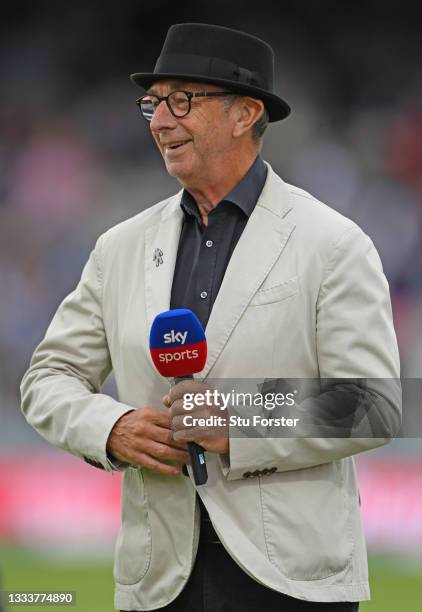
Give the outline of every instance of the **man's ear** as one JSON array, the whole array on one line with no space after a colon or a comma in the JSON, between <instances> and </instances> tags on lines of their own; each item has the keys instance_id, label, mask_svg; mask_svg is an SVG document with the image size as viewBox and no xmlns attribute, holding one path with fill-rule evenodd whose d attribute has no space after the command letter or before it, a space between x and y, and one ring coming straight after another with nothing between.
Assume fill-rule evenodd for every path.
<instances>
[{"instance_id":1,"label":"man's ear","mask_svg":"<svg viewBox=\"0 0 422 612\"><path fill-rule=\"evenodd\" d=\"M245 96L242 96L237 103L237 116L233 131L233 137L239 137L249 130L256 121L260 118L264 111L264 104L261 100Z\"/></svg>"}]
</instances>

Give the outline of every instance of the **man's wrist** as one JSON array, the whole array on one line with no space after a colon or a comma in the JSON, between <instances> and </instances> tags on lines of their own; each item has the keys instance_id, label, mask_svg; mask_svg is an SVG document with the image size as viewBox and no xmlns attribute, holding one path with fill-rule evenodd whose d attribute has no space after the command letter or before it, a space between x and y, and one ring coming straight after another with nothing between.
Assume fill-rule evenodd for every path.
<instances>
[{"instance_id":1,"label":"man's wrist","mask_svg":"<svg viewBox=\"0 0 422 612\"><path fill-rule=\"evenodd\" d=\"M126 467L130 466L130 464L124 460L120 459L115 456L114 451L112 447L113 433L116 427L123 417L134 411L134 408L126 412L117 419L112 428L109 434L106 445L106 456L108 461L113 468L119 470Z\"/></svg>"}]
</instances>

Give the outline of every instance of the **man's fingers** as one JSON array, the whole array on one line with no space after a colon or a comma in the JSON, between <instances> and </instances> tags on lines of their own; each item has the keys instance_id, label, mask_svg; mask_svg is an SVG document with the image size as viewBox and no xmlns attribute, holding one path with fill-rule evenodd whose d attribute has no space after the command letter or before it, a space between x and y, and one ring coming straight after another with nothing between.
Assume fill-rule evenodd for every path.
<instances>
[{"instance_id":1,"label":"man's fingers","mask_svg":"<svg viewBox=\"0 0 422 612\"><path fill-rule=\"evenodd\" d=\"M168 412L163 412L154 408L141 408L134 412L138 412L138 418L139 422L144 423L151 423L159 426L168 428L170 423L169 418Z\"/></svg>"},{"instance_id":2,"label":"man's fingers","mask_svg":"<svg viewBox=\"0 0 422 612\"><path fill-rule=\"evenodd\" d=\"M176 432L183 430L196 430L201 429L205 430L210 429L210 425L205 425L205 420L210 416L208 412L204 411L196 412L194 417L189 414L191 413L178 414L172 417L171 423L171 427L173 432L173 437Z\"/></svg>"},{"instance_id":3,"label":"man's fingers","mask_svg":"<svg viewBox=\"0 0 422 612\"><path fill-rule=\"evenodd\" d=\"M147 451L149 455L156 459L160 461L176 461L182 464L189 462L189 453L185 450L184 450L163 444L154 441L150 441L148 445Z\"/></svg>"},{"instance_id":4,"label":"man's fingers","mask_svg":"<svg viewBox=\"0 0 422 612\"><path fill-rule=\"evenodd\" d=\"M170 408L169 412L172 422L175 417L187 417L194 416L195 418L200 417L205 418L212 415L214 411L212 411L210 406L195 405L194 409L187 409L184 405L183 399L179 399L174 401ZM221 411L219 415L224 417L225 413Z\"/></svg>"},{"instance_id":5,"label":"man's fingers","mask_svg":"<svg viewBox=\"0 0 422 612\"><path fill-rule=\"evenodd\" d=\"M190 458L186 450L186 444L174 440L173 433L170 429L148 423L145 428L144 435L138 438L134 438L132 442L132 447L134 451L144 452L153 457L160 460L173 460L184 463Z\"/></svg>"},{"instance_id":6,"label":"man's fingers","mask_svg":"<svg viewBox=\"0 0 422 612\"><path fill-rule=\"evenodd\" d=\"M200 435L195 435L195 431L193 428L189 430L180 430L174 433L174 436L175 440L179 441L183 441L187 443L190 442L196 441L199 436Z\"/></svg>"},{"instance_id":7,"label":"man's fingers","mask_svg":"<svg viewBox=\"0 0 422 612\"><path fill-rule=\"evenodd\" d=\"M181 472L181 468L178 466L171 465L161 462L148 454L144 453L137 453L132 463L146 468L158 473L172 475L179 475Z\"/></svg>"},{"instance_id":8,"label":"man's fingers","mask_svg":"<svg viewBox=\"0 0 422 612\"><path fill-rule=\"evenodd\" d=\"M149 439L153 440L172 447L177 448L184 450L187 448L185 443L179 441L175 441L172 429L156 426L151 426L149 433Z\"/></svg>"},{"instance_id":9,"label":"man's fingers","mask_svg":"<svg viewBox=\"0 0 422 612\"><path fill-rule=\"evenodd\" d=\"M186 410L183 403L183 399L176 399L171 405L171 409L170 407L169 413L171 420L175 417L180 415L181 416L190 414L190 411Z\"/></svg>"},{"instance_id":10,"label":"man's fingers","mask_svg":"<svg viewBox=\"0 0 422 612\"><path fill-rule=\"evenodd\" d=\"M171 428L171 418L169 412L162 412L151 407L143 407L126 414L117 421L110 434L107 443L107 451L118 460L150 468L163 473L174 474L178 473L178 466L168 466L163 462L170 461L181 463L187 463L189 459L186 442L174 440Z\"/></svg>"},{"instance_id":11,"label":"man's fingers","mask_svg":"<svg viewBox=\"0 0 422 612\"><path fill-rule=\"evenodd\" d=\"M178 399L182 399L185 393L204 393L209 387L205 384L200 381L189 379L182 381L178 383L170 389L168 393L163 399L163 403L168 406Z\"/></svg>"},{"instance_id":12,"label":"man's fingers","mask_svg":"<svg viewBox=\"0 0 422 612\"><path fill-rule=\"evenodd\" d=\"M222 436L218 432L214 432L211 428L191 427L191 428L180 430L174 432L174 439L177 441L182 441L189 442L193 441L197 442L199 438L200 439L213 439Z\"/></svg>"}]
</instances>

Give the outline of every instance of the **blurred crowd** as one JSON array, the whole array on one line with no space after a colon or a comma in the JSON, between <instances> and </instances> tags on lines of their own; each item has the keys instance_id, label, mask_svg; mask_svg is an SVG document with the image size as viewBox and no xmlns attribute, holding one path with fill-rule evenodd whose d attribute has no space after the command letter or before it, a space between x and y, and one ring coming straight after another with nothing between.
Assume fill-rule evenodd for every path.
<instances>
[{"instance_id":1,"label":"blurred crowd","mask_svg":"<svg viewBox=\"0 0 422 612\"><path fill-rule=\"evenodd\" d=\"M28 12L21 22L10 14L10 27L1 26L0 59L3 95L0 104L0 275L1 283L0 368L0 418L19 409L18 385L36 344L40 341L59 302L76 285L84 263L98 236L106 229L179 189L178 184L168 177L134 101L140 93L128 80L128 73L152 68L169 25L174 21L205 21L239 28L266 38L275 48L277 60L277 91L290 102L294 112L287 121L269 126L262 155L286 181L297 184L357 222L370 235L379 251L391 289L395 322L400 346L403 377L422 377L422 75L419 62L421 44L410 14L404 19L378 23L376 13L355 24L356 16L335 13L319 14L300 1L283 14L241 14L226 9L226 22L222 19L223 3L215 2L213 12L201 12L189 1L182 12L151 21L151 6L140 8L122 1L114 37L112 14L101 15L76 1L60 23L57 10L40 17ZM156 15L170 3L154 3ZM334 7L335 3L314 3Z\"/></svg>"}]
</instances>

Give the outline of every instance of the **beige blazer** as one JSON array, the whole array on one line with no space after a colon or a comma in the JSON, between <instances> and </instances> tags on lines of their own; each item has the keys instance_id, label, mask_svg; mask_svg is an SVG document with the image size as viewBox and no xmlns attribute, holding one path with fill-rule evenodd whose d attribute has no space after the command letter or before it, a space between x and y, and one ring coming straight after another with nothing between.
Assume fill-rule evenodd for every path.
<instances>
[{"instance_id":1,"label":"beige blazer","mask_svg":"<svg viewBox=\"0 0 422 612\"><path fill-rule=\"evenodd\" d=\"M206 329L209 351L204 378L280 378L399 378L399 358L393 325L388 285L373 243L357 225L298 188L285 184L269 166L267 182L230 261ZM156 314L168 309L182 218L180 192L105 232L99 239L85 267L79 285L61 304L22 381L22 409L29 423L51 443L110 471L113 467L106 457L106 442L113 425L128 409L148 404L158 406L170 383L158 375L150 359L148 344L150 326ZM317 601L367 600L369 596L366 553L360 513L358 485L352 455L388 442L388 435L378 438L331 438L231 439L227 457L207 453L209 482L198 489L225 548L241 567L257 581L293 597ZM116 586L116 608L147 610L167 605L184 587L194 562L198 542L199 510L195 502L195 488L190 478L158 475L146 469L130 467L124 470L122 493L122 524L116 545L114 571ZM390 399L382 405L383 417L393 432L400 424L400 390L395 386ZM101 385L113 368L120 401L101 393ZM164 254L158 267L152 256L158 247Z\"/></svg>"}]
</instances>

